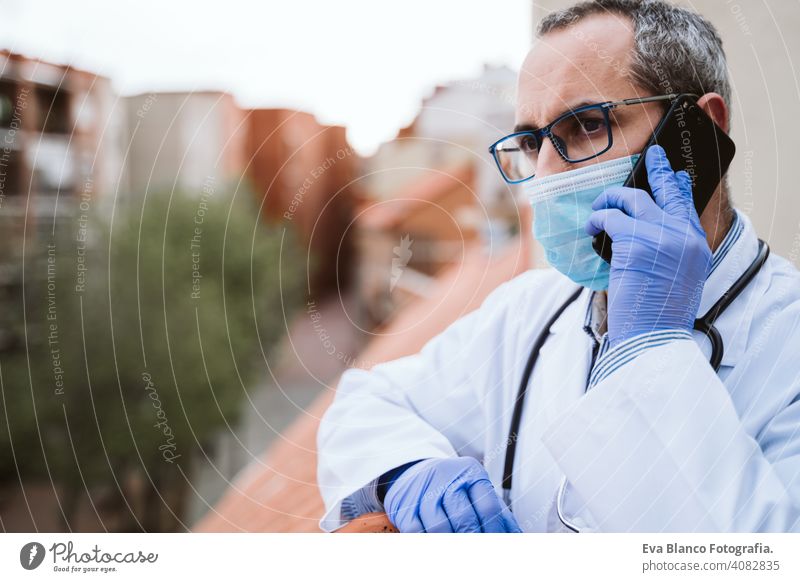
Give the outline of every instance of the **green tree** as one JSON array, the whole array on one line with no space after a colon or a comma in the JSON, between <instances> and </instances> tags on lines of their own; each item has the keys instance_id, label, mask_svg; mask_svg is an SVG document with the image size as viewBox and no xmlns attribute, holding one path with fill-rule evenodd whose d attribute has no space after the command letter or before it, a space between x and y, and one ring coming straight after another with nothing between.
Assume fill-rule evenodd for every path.
<instances>
[{"instance_id":1,"label":"green tree","mask_svg":"<svg viewBox=\"0 0 800 582\"><path fill-rule=\"evenodd\" d=\"M285 330L289 314L302 298L302 257L289 231L263 225L251 197L225 195L206 190L199 195L155 194L118 206L110 219L85 221L78 208L73 218L60 222L51 241L45 240L25 262L23 295L24 339L20 349L0 355L2 394L0 420L0 475L14 480L49 479L59 488L65 528L70 526L81 491L104 492L120 515L114 529L172 530L180 529L193 453L209 444L218 430L234 423L249 387L266 375L265 354Z\"/></svg>"}]
</instances>

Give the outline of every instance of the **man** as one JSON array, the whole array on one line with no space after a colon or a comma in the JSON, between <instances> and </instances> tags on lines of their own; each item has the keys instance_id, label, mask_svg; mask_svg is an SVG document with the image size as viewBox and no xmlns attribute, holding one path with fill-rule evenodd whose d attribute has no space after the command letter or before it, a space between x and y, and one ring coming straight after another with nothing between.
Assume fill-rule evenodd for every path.
<instances>
[{"instance_id":1,"label":"man","mask_svg":"<svg viewBox=\"0 0 800 582\"><path fill-rule=\"evenodd\" d=\"M319 526L330 532L361 513L384 510L400 532L669 531L800 531L800 288L800 278L789 262L772 253L751 281L714 323L723 341L718 370L708 362L713 350L705 333L692 328L759 256L759 241L748 218L731 207L724 180L699 218L693 206L691 182L685 172L674 172L658 146L642 151L675 94L695 93L698 104L726 133L729 129L730 86L721 42L713 27L699 15L660 1L596 0L551 15L544 20L519 76L516 138L494 144L495 158L506 179L523 182L534 206L534 229L554 269L529 271L496 289L479 309L458 320L415 355L363 370L346 371L319 430L319 481L327 511ZM639 154L645 155L652 194L620 186ZM610 267L592 251L591 238L605 230L614 242ZM592 155L581 156L574 134L592 141ZM528 388L512 431L519 383ZM608 110L596 105L633 99ZM536 359L530 350L543 337Z\"/></svg>"}]
</instances>

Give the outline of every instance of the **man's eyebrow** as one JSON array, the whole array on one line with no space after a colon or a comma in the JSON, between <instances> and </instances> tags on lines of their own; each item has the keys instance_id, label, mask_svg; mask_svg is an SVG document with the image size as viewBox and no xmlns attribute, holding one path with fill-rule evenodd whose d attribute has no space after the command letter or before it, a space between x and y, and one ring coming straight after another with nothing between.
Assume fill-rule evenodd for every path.
<instances>
[{"instance_id":1,"label":"man's eyebrow","mask_svg":"<svg viewBox=\"0 0 800 582\"><path fill-rule=\"evenodd\" d=\"M551 121L557 119L563 115L588 105L594 105L605 102L601 101L584 100L569 106L557 115L553 117ZM541 127L531 123L520 123L515 126L513 132L515 133L525 131L533 131L538 129Z\"/></svg>"}]
</instances>

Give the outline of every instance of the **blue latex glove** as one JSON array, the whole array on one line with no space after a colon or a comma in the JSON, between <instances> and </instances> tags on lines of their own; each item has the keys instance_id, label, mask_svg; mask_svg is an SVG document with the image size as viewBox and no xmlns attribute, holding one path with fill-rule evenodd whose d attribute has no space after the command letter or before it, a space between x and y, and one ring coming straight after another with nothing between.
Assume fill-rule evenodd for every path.
<instances>
[{"instance_id":1,"label":"blue latex glove","mask_svg":"<svg viewBox=\"0 0 800 582\"><path fill-rule=\"evenodd\" d=\"M426 459L419 459L421 460L412 461L390 470L383 474L378 480L376 493L379 500L382 504L384 501L386 492L388 489L400 475L413 465Z\"/></svg>"},{"instance_id":2,"label":"blue latex glove","mask_svg":"<svg viewBox=\"0 0 800 582\"><path fill-rule=\"evenodd\" d=\"M691 179L685 171L673 172L662 146L652 146L647 150L645 161L653 197L643 190L615 186L606 190L592 203L593 213L586 224L586 232L593 237L604 229L612 239L612 256L608 295L608 338L612 346L642 333L667 330L692 330L710 264L711 252L693 202Z\"/></svg>"},{"instance_id":3,"label":"blue latex glove","mask_svg":"<svg viewBox=\"0 0 800 582\"><path fill-rule=\"evenodd\" d=\"M521 531L510 511L499 497L481 463L471 457L427 459L416 463L402 473L389 487L384 500L384 507L391 522L402 532L517 532Z\"/></svg>"}]
</instances>

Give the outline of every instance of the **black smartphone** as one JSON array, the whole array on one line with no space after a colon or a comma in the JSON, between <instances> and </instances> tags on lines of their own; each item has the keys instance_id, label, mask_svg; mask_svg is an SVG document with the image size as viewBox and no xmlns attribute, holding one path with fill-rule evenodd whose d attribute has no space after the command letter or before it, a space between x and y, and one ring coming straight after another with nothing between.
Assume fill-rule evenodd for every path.
<instances>
[{"instance_id":1,"label":"black smartphone","mask_svg":"<svg viewBox=\"0 0 800 582\"><path fill-rule=\"evenodd\" d=\"M685 170L692 180L694 201L698 216L702 213L733 159L736 145L727 134L697 105L695 96L686 94L676 97L669 109L664 115L623 186L645 190L652 195L647 176L644 153L651 145L658 144L664 148L673 171ZM593 238L593 248L605 261L610 263L612 254L611 238L603 231Z\"/></svg>"}]
</instances>

